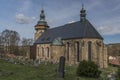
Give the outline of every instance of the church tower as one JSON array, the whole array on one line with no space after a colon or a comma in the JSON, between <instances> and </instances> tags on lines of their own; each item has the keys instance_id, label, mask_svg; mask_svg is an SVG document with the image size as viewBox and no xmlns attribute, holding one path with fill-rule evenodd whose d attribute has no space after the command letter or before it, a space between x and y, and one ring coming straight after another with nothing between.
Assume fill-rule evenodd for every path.
<instances>
[{"instance_id":1,"label":"church tower","mask_svg":"<svg viewBox=\"0 0 120 80\"><path fill-rule=\"evenodd\" d=\"M38 22L36 26L35 24L35 30L36 30L34 39L35 41L46 31L49 27L45 19L45 17L44 10L42 8L40 16L40 20Z\"/></svg>"}]
</instances>

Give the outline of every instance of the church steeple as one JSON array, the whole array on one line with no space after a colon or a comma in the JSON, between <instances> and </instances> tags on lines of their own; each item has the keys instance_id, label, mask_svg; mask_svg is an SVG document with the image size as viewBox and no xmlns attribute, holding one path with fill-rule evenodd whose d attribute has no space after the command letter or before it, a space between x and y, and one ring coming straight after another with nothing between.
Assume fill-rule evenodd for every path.
<instances>
[{"instance_id":1,"label":"church steeple","mask_svg":"<svg viewBox=\"0 0 120 80\"><path fill-rule=\"evenodd\" d=\"M40 20L38 21L37 25L48 26L47 23L45 19L44 9L42 9L41 12L40 16Z\"/></svg>"},{"instance_id":2,"label":"church steeple","mask_svg":"<svg viewBox=\"0 0 120 80\"><path fill-rule=\"evenodd\" d=\"M83 22L86 20L86 10L84 9L84 5L82 3L82 8L80 12L80 21Z\"/></svg>"},{"instance_id":3,"label":"church steeple","mask_svg":"<svg viewBox=\"0 0 120 80\"><path fill-rule=\"evenodd\" d=\"M35 39L34 37L35 41L46 31L49 27L46 20L45 19L44 9L42 8L40 15L40 19L39 20L35 26L35 31L36 29L35 35Z\"/></svg>"}]
</instances>

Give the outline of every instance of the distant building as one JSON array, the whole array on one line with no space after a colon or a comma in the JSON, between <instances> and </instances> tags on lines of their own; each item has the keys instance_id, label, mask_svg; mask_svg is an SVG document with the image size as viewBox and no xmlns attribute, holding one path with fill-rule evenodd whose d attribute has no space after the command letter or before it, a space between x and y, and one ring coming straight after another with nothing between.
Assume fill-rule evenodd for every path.
<instances>
[{"instance_id":1,"label":"distant building","mask_svg":"<svg viewBox=\"0 0 120 80\"><path fill-rule=\"evenodd\" d=\"M108 51L108 55L111 56L120 56L120 43L113 43L111 44L107 44Z\"/></svg>"},{"instance_id":2,"label":"distant building","mask_svg":"<svg viewBox=\"0 0 120 80\"><path fill-rule=\"evenodd\" d=\"M113 43L111 44L107 44L108 55L109 59L108 60L109 64L117 66L120 66L120 43Z\"/></svg>"},{"instance_id":3,"label":"distant building","mask_svg":"<svg viewBox=\"0 0 120 80\"><path fill-rule=\"evenodd\" d=\"M103 42L103 38L97 31L93 26L86 18L86 11L83 6L80 12L80 21L75 22L71 23L61 26L53 28L49 28L49 27L46 20L45 21L45 16L43 8L41 11L40 18L40 19L36 25L35 26L36 33L35 34L35 40L34 47L35 53L31 55L34 55L34 59L39 59L45 61L49 61L55 63L57 63L60 57L60 56L64 56L66 59L66 63L71 64L78 64L80 61L85 60L93 61L98 64L101 68L106 68L107 66L107 49L104 43Z\"/></svg>"},{"instance_id":4,"label":"distant building","mask_svg":"<svg viewBox=\"0 0 120 80\"><path fill-rule=\"evenodd\" d=\"M120 66L120 57L118 56L109 56L109 59L108 60L110 65L119 66Z\"/></svg>"}]
</instances>

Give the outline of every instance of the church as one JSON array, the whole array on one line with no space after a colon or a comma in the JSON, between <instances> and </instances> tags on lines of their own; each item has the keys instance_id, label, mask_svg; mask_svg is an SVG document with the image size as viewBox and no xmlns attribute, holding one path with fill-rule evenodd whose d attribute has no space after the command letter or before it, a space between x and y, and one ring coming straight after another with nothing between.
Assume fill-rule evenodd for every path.
<instances>
[{"instance_id":1,"label":"church","mask_svg":"<svg viewBox=\"0 0 120 80\"><path fill-rule=\"evenodd\" d=\"M34 43L35 49L34 56L35 54L35 59L43 61L53 62L54 63L58 63L60 57L63 56L65 57L66 63L67 64L78 64L80 61L85 60L89 61L93 61L101 68L105 68L108 66L107 61L107 48L103 41L103 38L89 21L86 17L86 11L82 5L82 9L80 11L80 20L72 23L70 23L60 26L54 28L50 28L50 27L45 19L45 14L43 9L41 10L40 19L36 25L34 27L36 32L34 37L35 41ZM79 16L78 17L79 19Z\"/></svg>"}]
</instances>

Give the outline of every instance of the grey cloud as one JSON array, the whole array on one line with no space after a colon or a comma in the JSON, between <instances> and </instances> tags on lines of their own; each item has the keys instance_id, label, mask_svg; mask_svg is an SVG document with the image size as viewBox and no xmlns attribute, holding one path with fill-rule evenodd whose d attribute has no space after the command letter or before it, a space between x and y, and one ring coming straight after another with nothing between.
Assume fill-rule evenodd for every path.
<instances>
[{"instance_id":1,"label":"grey cloud","mask_svg":"<svg viewBox=\"0 0 120 80\"><path fill-rule=\"evenodd\" d=\"M28 24L34 21L35 21L36 18L34 17L29 17L21 13L20 13L16 15L15 18L17 23L22 24Z\"/></svg>"},{"instance_id":2,"label":"grey cloud","mask_svg":"<svg viewBox=\"0 0 120 80\"><path fill-rule=\"evenodd\" d=\"M104 35L111 35L120 34L120 27L119 26L115 27L111 26L102 26L97 28L100 33Z\"/></svg>"}]
</instances>

